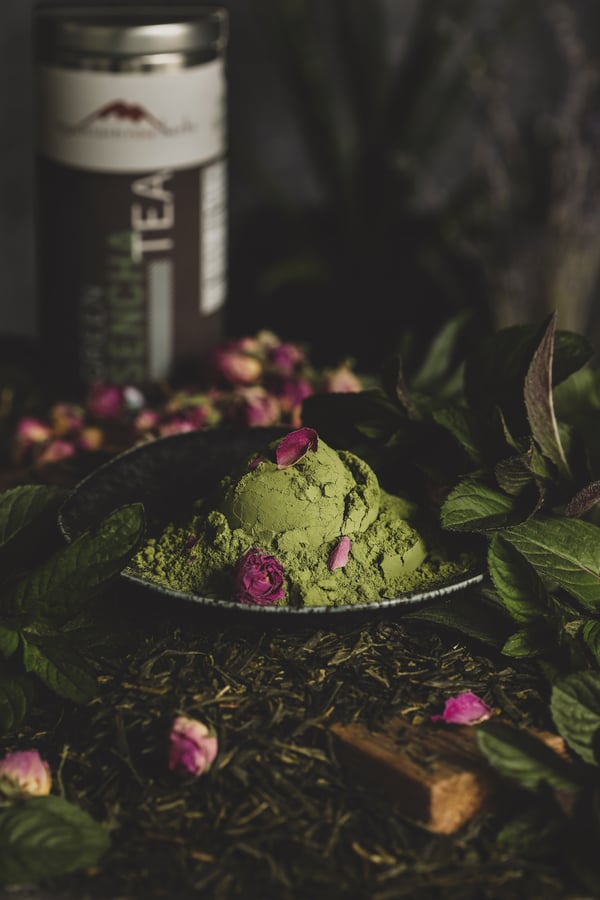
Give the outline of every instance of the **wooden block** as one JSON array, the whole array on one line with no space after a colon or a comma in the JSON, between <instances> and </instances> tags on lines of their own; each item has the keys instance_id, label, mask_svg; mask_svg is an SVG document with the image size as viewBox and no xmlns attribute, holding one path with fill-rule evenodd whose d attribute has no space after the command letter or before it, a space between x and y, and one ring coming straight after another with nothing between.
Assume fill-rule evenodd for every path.
<instances>
[{"instance_id":1,"label":"wooden block","mask_svg":"<svg viewBox=\"0 0 600 900\"><path fill-rule=\"evenodd\" d=\"M402 814L435 833L448 834L455 832L477 814L491 808L491 801L502 780L478 748L474 727L461 726L437 726L429 722L414 726L400 717L387 722L383 731L373 732L359 722L347 725L335 724L330 728L335 737L339 759L359 774L362 779L386 792ZM564 752L564 744L559 736L542 733L535 733L557 752Z\"/></svg>"}]
</instances>

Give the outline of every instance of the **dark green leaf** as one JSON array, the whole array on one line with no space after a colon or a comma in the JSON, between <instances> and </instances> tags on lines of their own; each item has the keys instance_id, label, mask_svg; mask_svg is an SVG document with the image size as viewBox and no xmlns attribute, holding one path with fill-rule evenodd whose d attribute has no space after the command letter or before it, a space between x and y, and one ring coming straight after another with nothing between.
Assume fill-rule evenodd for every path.
<instances>
[{"instance_id":1,"label":"dark green leaf","mask_svg":"<svg viewBox=\"0 0 600 900\"><path fill-rule=\"evenodd\" d=\"M550 706L553 719L559 731L567 743L585 762L596 763L595 743L600 727L600 674L593 672L577 672L567 676L553 685Z\"/></svg>"},{"instance_id":2,"label":"dark green leaf","mask_svg":"<svg viewBox=\"0 0 600 900\"><path fill-rule=\"evenodd\" d=\"M543 652L545 646L538 633L531 630L524 629L514 633L507 641L502 648L502 652L504 655L516 658L525 658L537 656Z\"/></svg>"},{"instance_id":3,"label":"dark green leaf","mask_svg":"<svg viewBox=\"0 0 600 900\"><path fill-rule=\"evenodd\" d=\"M600 528L590 523L573 519L536 516L522 524L505 529L503 535L529 562L543 576L559 584L589 608L597 610L600 603Z\"/></svg>"},{"instance_id":4,"label":"dark green leaf","mask_svg":"<svg viewBox=\"0 0 600 900\"><path fill-rule=\"evenodd\" d=\"M583 626L581 633L582 640L589 651L592 655L597 665L600 667L600 622L593 620L588 620Z\"/></svg>"},{"instance_id":5,"label":"dark green leaf","mask_svg":"<svg viewBox=\"0 0 600 900\"><path fill-rule=\"evenodd\" d=\"M432 411L433 418L436 423L450 432L471 459L478 465L481 461L481 454L480 437L476 418L471 411L463 407L449 406Z\"/></svg>"},{"instance_id":6,"label":"dark green leaf","mask_svg":"<svg viewBox=\"0 0 600 900\"><path fill-rule=\"evenodd\" d=\"M476 734L479 747L493 766L504 776L531 790L536 790L544 784L557 788L575 789L578 785L575 774L569 764L540 740L525 731L497 722L489 722L477 727Z\"/></svg>"},{"instance_id":7,"label":"dark green leaf","mask_svg":"<svg viewBox=\"0 0 600 900\"><path fill-rule=\"evenodd\" d=\"M365 427L374 429L384 443L392 436L406 417L404 413L378 388L357 393L339 394L315 394L305 399L302 410L302 420L305 425L315 428L325 441L340 449L351 447L356 443Z\"/></svg>"},{"instance_id":8,"label":"dark green leaf","mask_svg":"<svg viewBox=\"0 0 600 900\"><path fill-rule=\"evenodd\" d=\"M497 534L492 537L488 553L488 564L490 575L503 603L515 621L522 623L530 623L539 618L545 610L546 602L545 589L534 569L514 547Z\"/></svg>"},{"instance_id":9,"label":"dark green leaf","mask_svg":"<svg viewBox=\"0 0 600 900\"><path fill-rule=\"evenodd\" d=\"M33 694L31 680L24 675L14 675L3 671L0 675L0 733L4 734L12 731L19 726L29 708Z\"/></svg>"},{"instance_id":10,"label":"dark green leaf","mask_svg":"<svg viewBox=\"0 0 600 900\"><path fill-rule=\"evenodd\" d=\"M0 811L0 881L7 883L31 883L96 864L109 847L109 838L107 830L91 818L85 811L61 798L53 795L46 797L34 797Z\"/></svg>"},{"instance_id":11,"label":"dark green leaf","mask_svg":"<svg viewBox=\"0 0 600 900\"><path fill-rule=\"evenodd\" d=\"M499 529L514 521L517 516L517 506L513 498L497 491L474 479L466 478L449 494L441 510L441 520L444 528L459 531L476 531L485 532Z\"/></svg>"},{"instance_id":12,"label":"dark green leaf","mask_svg":"<svg viewBox=\"0 0 600 900\"><path fill-rule=\"evenodd\" d=\"M467 591L454 594L451 600L440 601L411 611L405 614L407 618L430 623L468 636L474 639L500 649L510 633L512 624L505 612L498 602L487 597L482 588L472 588Z\"/></svg>"},{"instance_id":13,"label":"dark green leaf","mask_svg":"<svg viewBox=\"0 0 600 900\"><path fill-rule=\"evenodd\" d=\"M19 634L18 630L0 625L0 655L7 659L16 651L19 645Z\"/></svg>"},{"instance_id":14,"label":"dark green leaf","mask_svg":"<svg viewBox=\"0 0 600 900\"><path fill-rule=\"evenodd\" d=\"M494 473L499 486L505 492L513 496L517 496L522 493L525 488L531 484L532 480L532 474L524 457L520 455L511 457L504 459L497 463L494 469Z\"/></svg>"},{"instance_id":15,"label":"dark green leaf","mask_svg":"<svg viewBox=\"0 0 600 900\"><path fill-rule=\"evenodd\" d=\"M0 493L0 548L5 549L20 531L29 526L40 516L49 511L54 515L65 496L65 491L59 488L40 485L24 485Z\"/></svg>"},{"instance_id":16,"label":"dark green leaf","mask_svg":"<svg viewBox=\"0 0 600 900\"><path fill-rule=\"evenodd\" d=\"M23 636L23 659L26 671L36 674L49 688L60 696L75 702L87 702L97 693L97 682L91 669L71 642L59 636L44 635L42 639L28 634Z\"/></svg>"},{"instance_id":17,"label":"dark green leaf","mask_svg":"<svg viewBox=\"0 0 600 900\"><path fill-rule=\"evenodd\" d=\"M525 379L524 388L524 398L528 421L534 438L543 454L555 464L561 473L567 477L571 474L560 436L557 422L554 411L552 387L552 365L554 352L555 316L552 316L543 337L534 354Z\"/></svg>"},{"instance_id":18,"label":"dark green leaf","mask_svg":"<svg viewBox=\"0 0 600 900\"><path fill-rule=\"evenodd\" d=\"M459 339L471 315L464 313L448 320L436 335L430 345L427 353L419 369L410 379L412 390L437 395L442 391L446 383L451 380L456 364L456 352Z\"/></svg>"},{"instance_id":19,"label":"dark green leaf","mask_svg":"<svg viewBox=\"0 0 600 900\"><path fill-rule=\"evenodd\" d=\"M72 543L52 556L33 571L6 589L0 600L0 606L7 615L17 615L24 612L33 611L37 615L57 621L69 618L86 602L87 598L123 569L141 542L144 530L144 514L142 504L134 504L117 509L103 521L96 532L83 534Z\"/></svg>"},{"instance_id":20,"label":"dark green leaf","mask_svg":"<svg viewBox=\"0 0 600 900\"><path fill-rule=\"evenodd\" d=\"M59 537L56 521L57 513L66 493L63 489L39 485L25 485L0 493L0 570L7 574L20 568L29 567L44 551L49 552L53 543L58 546Z\"/></svg>"},{"instance_id":21,"label":"dark green leaf","mask_svg":"<svg viewBox=\"0 0 600 900\"><path fill-rule=\"evenodd\" d=\"M499 844L504 844L513 848L520 853L526 853L528 857L539 858L547 857L549 853L558 849L564 837L565 822L555 815L550 815L547 807L536 805L534 808L520 814L504 826L497 835L496 839Z\"/></svg>"}]
</instances>

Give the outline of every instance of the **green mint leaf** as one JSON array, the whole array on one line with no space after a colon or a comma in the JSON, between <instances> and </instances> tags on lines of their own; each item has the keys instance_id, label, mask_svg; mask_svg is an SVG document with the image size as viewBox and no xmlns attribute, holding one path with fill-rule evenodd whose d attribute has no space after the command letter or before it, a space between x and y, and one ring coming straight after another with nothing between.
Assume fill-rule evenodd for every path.
<instances>
[{"instance_id":1,"label":"green mint leaf","mask_svg":"<svg viewBox=\"0 0 600 900\"><path fill-rule=\"evenodd\" d=\"M3 883L28 884L96 864L109 847L109 838L107 830L91 818L87 812L59 797L51 795L46 797L33 797L4 809L0 813L0 879Z\"/></svg>"},{"instance_id":2,"label":"green mint leaf","mask_svg":"<svg viewBox=\"0 0 600 900\"><path fill-rule=\"evenodd\" d=\"M302 409L302 420L305 425L315 428L325 441L341 449L351 447L360 441L360 437L366 428L377 434L384 443L395 433L406 416L380 389L369 389L357 393L339 394L313 394L304 401Z\"/></svg>"},{"instance_id":3,"label":"green mint leaf","mask_svg":"<svg viewBox=\"0 0 600 900\"><path fill-rule=\"evenodd\" d=\"M578 754L585 762L595 764L597 760L595 749L598 732L600 728L600 674L593 672L577 672L567 676L554 684L551 695L550 708L553 719L560 733L572 750Z\"/></svg>"},{"instance_id":4,"label":"green mint leaf","mask_svg":"<svg viewBox=\"0 0 600 900\"><path fill-rule=\"evenodd\" d=\"M471 411L463 407L449 406L433 411L432 415L435 422L450 432L470 458L478 465L481 461L481 442L476 418Z\"/></svg>"},{"instance_id":5,"label":"green mint leaf","mask_svg":"<svg viewBox=\"0 0 600 900\"><path fill-rule=\"evenodd\" d=\"M531 484L533 476L525 458L520 455L504 459L497 463L494 469L494 473L499 486L503 491L513 496L518 496Z\"/></svg>"},{"instance_id":6,"label":"green mint leaf","mask_svg":"<svg viewBox=\"0 0 600 900\"><path fill-rule=\"evenodd\" d=\"M581 637L586 647L591 654L598 666L600 666L600 622L593 620L588 620L583 626L581 630Z\"/></svg>"},{"instance_id":7,"label":"green mint leaf","mask_svg":"<svg viewBox=\"0 0 600 900\"><path fill-rule=\"evenodd\" d=\"M588 522L573 519L536 516L530 520L508 528L503 533L503 537L515 547L541 575L557 583L592 610L597 610L600 605L600 527Z\"/></svg>"},{"instance_id":8,"label":"green mint leaf","mask_svg":"<svg viewBox=\"0 0 600 900\"><path fill-rule=\"evenodd\" d=\"M15 730L24 718L30 706L33 696L33 687L30 679L26 676L10 674L6 672L0 672L0 733L4 734Z\"/></svg>"},{"instance_id":9,"label":"green mint leaf","mask_svg":"<svg viewBox=\"0 0 600 900\"><path fill-rule=\"evenodd\" d=\"M514 780L527 789L536 790L543 784L547 784L554 788L574 789L578 786L576 778L569 764L540 740L527 732L498 722L488 722L477 727L476 734L479 747L491 764L504 776Z\"/></svg>"},{"instance_id":10,"label":"green mint leaf","mask_svg":"<svg viewBox=\"0 0 600 900\"><path fill-rule=\"evenodd\" d=\"M517 518L517 507L514 498L497 491L474 479L466 478L455 488L450 493L442 506L441 515L442 526L450 530L486 532L500 529Z\"/></svg>"},{"instance_id":11,"label":"green mint leaf","mask_svg":"<svg viewBox=\"0 0 600 900\"><path fill-rule=\"evenodd\" d=\"M565 514L570 517L581 517L595 506L600 500L600 480L587 485L575 494L574 497L570 500L565 509Z\"/></svg>"},{"instance_id":12,"label":"green mint leaf","mask_svg":"<svg viewBox=\"0 0 600 900\"><path fill-rule=\"evenodd\" d=\"M515 633L507 640L502 648L502 652L504 655L516 658L530 658L540 655L543 651L545 646L538 633L529 629L523 629Z\"/></svg>"},{"instance_id":13,"label":"green mint leaf","mask_svg":"<svg viewBox=\"0 0 600 900\"><path fill-rule=\"evenodd\" d=\"M0 599L0 607L7 615L17 615L27 612L34 612L36 616L47 617L57 622L68 618L78 611L90 596L122 570L140 544L144 533L144 515L142 504L133 504L119 509L108 516L94 533L87 532L76 539L73 543L57 552L32 572L6 588Z\"/></svg>"},{"instance_id":14,"label":"green mint leaf","mask_svg":"<svg viewBox=\"0 0 600 900\"><path fill-rule=\"evenodd\" d=\"M561 440L553 405L552 370L556 319L554 314L550 319L543 337L535 352L527 373L524 386L524 397L527 416L533 437L544 455L554 463L563 475L570 477L570 470Z\"/></svg>"},{"instance_id":15,"label":"green mint leaf","mask_svg":"<svg viewBox=\"0 0 600 900\"><path fill-rule=\"evenodd\" d=\"M2 625L0 625L0 654L7 660L18 648L20 639L18 630Z\"/></svg>"},{"instance_id":16,"label":"green mint leaf","mask_svg":"<svg viewBox=\"0 0 600 900\"><path fill-rule=\"evenodd\" d=\"M32 524L37 518L48 511L54 514L65 496L65 491L61 489L39 485L28 485L17 487L0 493L0 548L5 549L20 531Z\"/></svg>"},{"instance_id":17,"label":"green mint leaf","mask_svg":"<svg viewBox=\"0 0 600 900\"><path fill-rule=\"evenodd\" d=\"M500 649L511 631L512 624L504 610L494 597L488 597L480 587L453 594L451 601L444 600L406 612L407 618L435 624L436 626L455 631Z\"/></svg>"},{"instance_id":18,"label":"green mint leaf","mask_svg":"<svg viewBox=\"0 0 600 900\"><path fill-rule=\"evenodd\" d=\"M26 671L37 675L50 689L63 698L80 703L90 700L97 692L97 682L91 669L72 643L59 636L44 635L43 637L26 634L23 637L23 660Z\"/></svg>"},{"instance_id":19,"label":"green mint leaf","mask_svg":"<svg viewBox=\"0 0 600 900\"><path fill-rule=\"evenodd\" d=\"M52 527L52 534L57 537L56 516L59 508L65 497L66 493L63 489L40 485L25 485L8 490L0 494L0 571L7 573L27 564L40 555L40 548L48 546L48 532Z\"/></svg>"},{"instance_id":20,"label":"green mint leaf","mask_svg":"<svg viewBox=\"0 0 600 900\"><path fill-rule=\"evenodd\" d=\"M470 313L461 313L447 321L435 336L429 346L427 353L418 370L410 379L412 390L438 396L453 377L459 339L470 317Z\"/></svg>"},{"instance_id":21,"label":"green mint leaf","mask_svg":"<svg viewBox=\"0 0 600 900\"><path fill-rule=\"evenodd\" d=\"M500 535L496 533L491 540L488 552L488 569L493 582L504 605L516 622L523 623L531 623L543 615L546 607L546 592L540 579L533 568L519 552Z\"/></svg>"}]
</instances>

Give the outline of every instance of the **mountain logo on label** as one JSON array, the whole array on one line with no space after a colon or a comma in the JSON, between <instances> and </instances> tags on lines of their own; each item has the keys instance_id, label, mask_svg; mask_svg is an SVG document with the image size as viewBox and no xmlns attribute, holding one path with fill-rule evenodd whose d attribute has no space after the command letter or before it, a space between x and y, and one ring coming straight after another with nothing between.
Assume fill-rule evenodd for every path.
<instances>
[{"instance_id":1,"label":"mountain logo on label","mask_svg":"<svg viewBox=\"0 0 600 900\"><path fill-rule=\"evenodd\" d=\"M89 129L95 122L107 124L113 122L117 124L126 124L141 125L146 124L156 131L165 134L169 134L171 130L161 121L143 106L136 103L132 103L119 99L108 103L84 117L72 127L72 131L83 131Z\"/></svg>"}]
</instances>

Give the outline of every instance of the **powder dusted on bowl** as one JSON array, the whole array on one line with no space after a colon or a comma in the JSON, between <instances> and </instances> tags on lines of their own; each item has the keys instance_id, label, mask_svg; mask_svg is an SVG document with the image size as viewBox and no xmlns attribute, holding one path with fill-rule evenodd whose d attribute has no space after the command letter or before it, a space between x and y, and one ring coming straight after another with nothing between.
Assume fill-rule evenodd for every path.
<instances>
[{"instance_id":1,"label":"powder dusted on bowl","mask_svg":"<svg viewBox=\"0 0 600 900\"><path fill-rule=\"evenodd\" d=\"M464 560L453 563L437 561L411 521L416 510L412 504L381 489L376 475L367 463L349 451L334 451L309 428L302 428L260 449L221 481L215 500L199 499L193 515L185 525L170 523L158 538L151 538L135 559L135 572L173 590L246 603L323 607L376 602L430 586L465 571ZM253 562L240 580L240 565L245 559Z\"/></svg>"}]
</instances>

